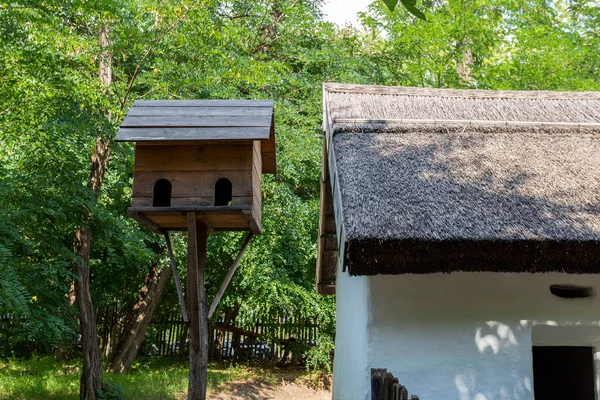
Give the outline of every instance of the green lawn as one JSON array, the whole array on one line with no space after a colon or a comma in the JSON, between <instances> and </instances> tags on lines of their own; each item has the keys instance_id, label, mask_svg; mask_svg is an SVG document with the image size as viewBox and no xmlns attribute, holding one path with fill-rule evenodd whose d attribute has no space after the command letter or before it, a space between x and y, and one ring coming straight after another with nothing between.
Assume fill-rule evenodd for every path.
<instances>
[{"instance_id":1,"label":"green lawn","mask_svg":"<svg viewBox=\"0 0 600 400\"><path fill-rule=\"evenodd\" d=\"M81 365L80 361L59 363L50 357L27 360L0 360L0 399L78 399ZM136 362L128 374L104 374L104 380L122 387L126 399L184 399L187 391L188 365L187 358L155 358ZM237 382L255 379L275 385L282 374L275 370L243 366L231 366L211 363L209 367L208 380L208 391L223 389L229 382Z\"/></svg>"}]
</instances>

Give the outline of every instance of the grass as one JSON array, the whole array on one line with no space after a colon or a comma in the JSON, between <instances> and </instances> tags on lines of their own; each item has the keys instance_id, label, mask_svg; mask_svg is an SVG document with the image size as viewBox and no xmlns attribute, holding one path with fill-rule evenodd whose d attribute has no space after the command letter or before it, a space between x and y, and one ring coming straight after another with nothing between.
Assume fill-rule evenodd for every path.
<instances>
[{"instance_id":1,"label":"grass","mask_svg":"<svg viewBox=\"0 0 600 400\"><path fill-rule=\"evenodd\" d=\"M9 359L0 361L0 399L21 399L25 400L36 399L52 400L57 399L79 399L79 380L81 372L81 365L80 361L66 362L58 362L51 357L27 360ZM188 379L188 358L177 358L157 357L136 361L128 374L104 373L103 379L123 388L126 399L163 400L177 400L186 399ZM220 392L226 390L228 384L241 382L258 381L270 386L276 387L283 381L298 381L308 385L319 379L303 371L290 371L273 368L240 365L236 366L210 363L208 375L208 392L215 391Z\"/></svg>"}]
</instances>

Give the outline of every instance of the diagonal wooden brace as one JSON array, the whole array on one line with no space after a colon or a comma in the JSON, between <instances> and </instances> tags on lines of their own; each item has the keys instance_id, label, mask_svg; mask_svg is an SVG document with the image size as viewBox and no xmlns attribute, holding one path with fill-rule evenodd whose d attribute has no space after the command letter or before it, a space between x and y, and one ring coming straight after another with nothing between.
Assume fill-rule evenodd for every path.
<instances>
[{"instance_id":1,"label":"diagonal wooden brace","mask_svg":"<svg viewBox=\"0 0 600 400\"><path fill-rule=\"evenodd\" d=\"M237 256L229 270L223 282L215 296L211 304L208 314L209 321L217 307L224 293L234 274L241 259L253 236L253 232L249 232Z\"/></svg>"},{"instance_id":2,"label":"diagonal wooden brace","mask_svg":"<svg viewBox=\"0 0 600 400\"><path fill-rule=\"evenodd\" d=\"M189 320L186 310L185 302L182 291L177 269L172 249L172 247L168 231L164 230L164 235L170 259L170 263L172 270L175 283L182 312L183 321L187 323Z\"/></svg>"}]
</instances>

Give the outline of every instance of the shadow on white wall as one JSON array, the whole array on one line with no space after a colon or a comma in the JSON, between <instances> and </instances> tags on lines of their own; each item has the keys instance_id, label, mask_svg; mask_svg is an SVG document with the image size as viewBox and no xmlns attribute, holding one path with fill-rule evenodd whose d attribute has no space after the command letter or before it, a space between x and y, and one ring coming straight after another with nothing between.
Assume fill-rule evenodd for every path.
<instances>
[{"instance_id":1,"label":"shadow on white wall","mask_svg":"<svg viewBox=\"0 0 600 400\"><path fill-rule=\"evenodd\" d=\"M485 325L493 332L487 333L484 332L484 327L480 327L476 329L475 339L475 343L480 353L484 353L489 347L495 355L500 351L501 347L506 348L519 345L515 336L509 325L496 321L488 321Z\"/></svg>"},{"instance_id":2,"label":"shadow on white wall","mask_svg":"<svg viewBox=\"0 0 600 400\"><path fill-rule=\"evenodd\" d=\"M471 368L467 368L460 373L456 374L454 381L460 400L509 400L530 399L533 391L532 379L528 376L520 376L514 371L509 372L513 378L511 387L503 386L497 387L492 390L481 392L481 380L485 378L486 372ZM524 327L522 321L513 327L506 323L498 321L487 321L475 329L474 343L479 354L495 356L500 353L507 354L519 352L519 343L514 330L521 331Z\"/></svg>"},{"instance_id":3,"label":"shadow on white wall","mask_svg":"<svg viewBox=\"0 0 600 400\"><path fill-rule=\"evenodd\" d=\"M498 398L492 394L488 393L487 395L476 390L476 380L477 374L475 370L469 370L464 373L456 375L455 380L455 384L461 400L515 400L527 398L531 396L532 390L531 380L526 377L521 380L517 380L515 385L512 390L505 387L501 387L498 392Z\"/></svg>"}]
</instances>

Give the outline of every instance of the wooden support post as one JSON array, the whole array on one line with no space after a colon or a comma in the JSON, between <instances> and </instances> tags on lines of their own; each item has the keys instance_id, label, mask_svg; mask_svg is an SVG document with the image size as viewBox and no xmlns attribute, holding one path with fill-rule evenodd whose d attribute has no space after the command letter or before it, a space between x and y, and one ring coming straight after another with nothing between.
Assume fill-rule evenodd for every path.
<instances>
[{"instance_id":1,"label":"wooden support post","mask_svg":"<svg viewBox=\"0 0 600 400\"><path fill-rule=\"evenodd\" d=\"M188 388L188 400L206 400L208 357L208 331L207 304L204 283L204 277L207 253L207 245L208 227L203 221L197 218L195 212L187 212L188 238L188 254L187 287L189 305L190 331L189 359L190 365Z\"/></svg>"}]
</instances>

